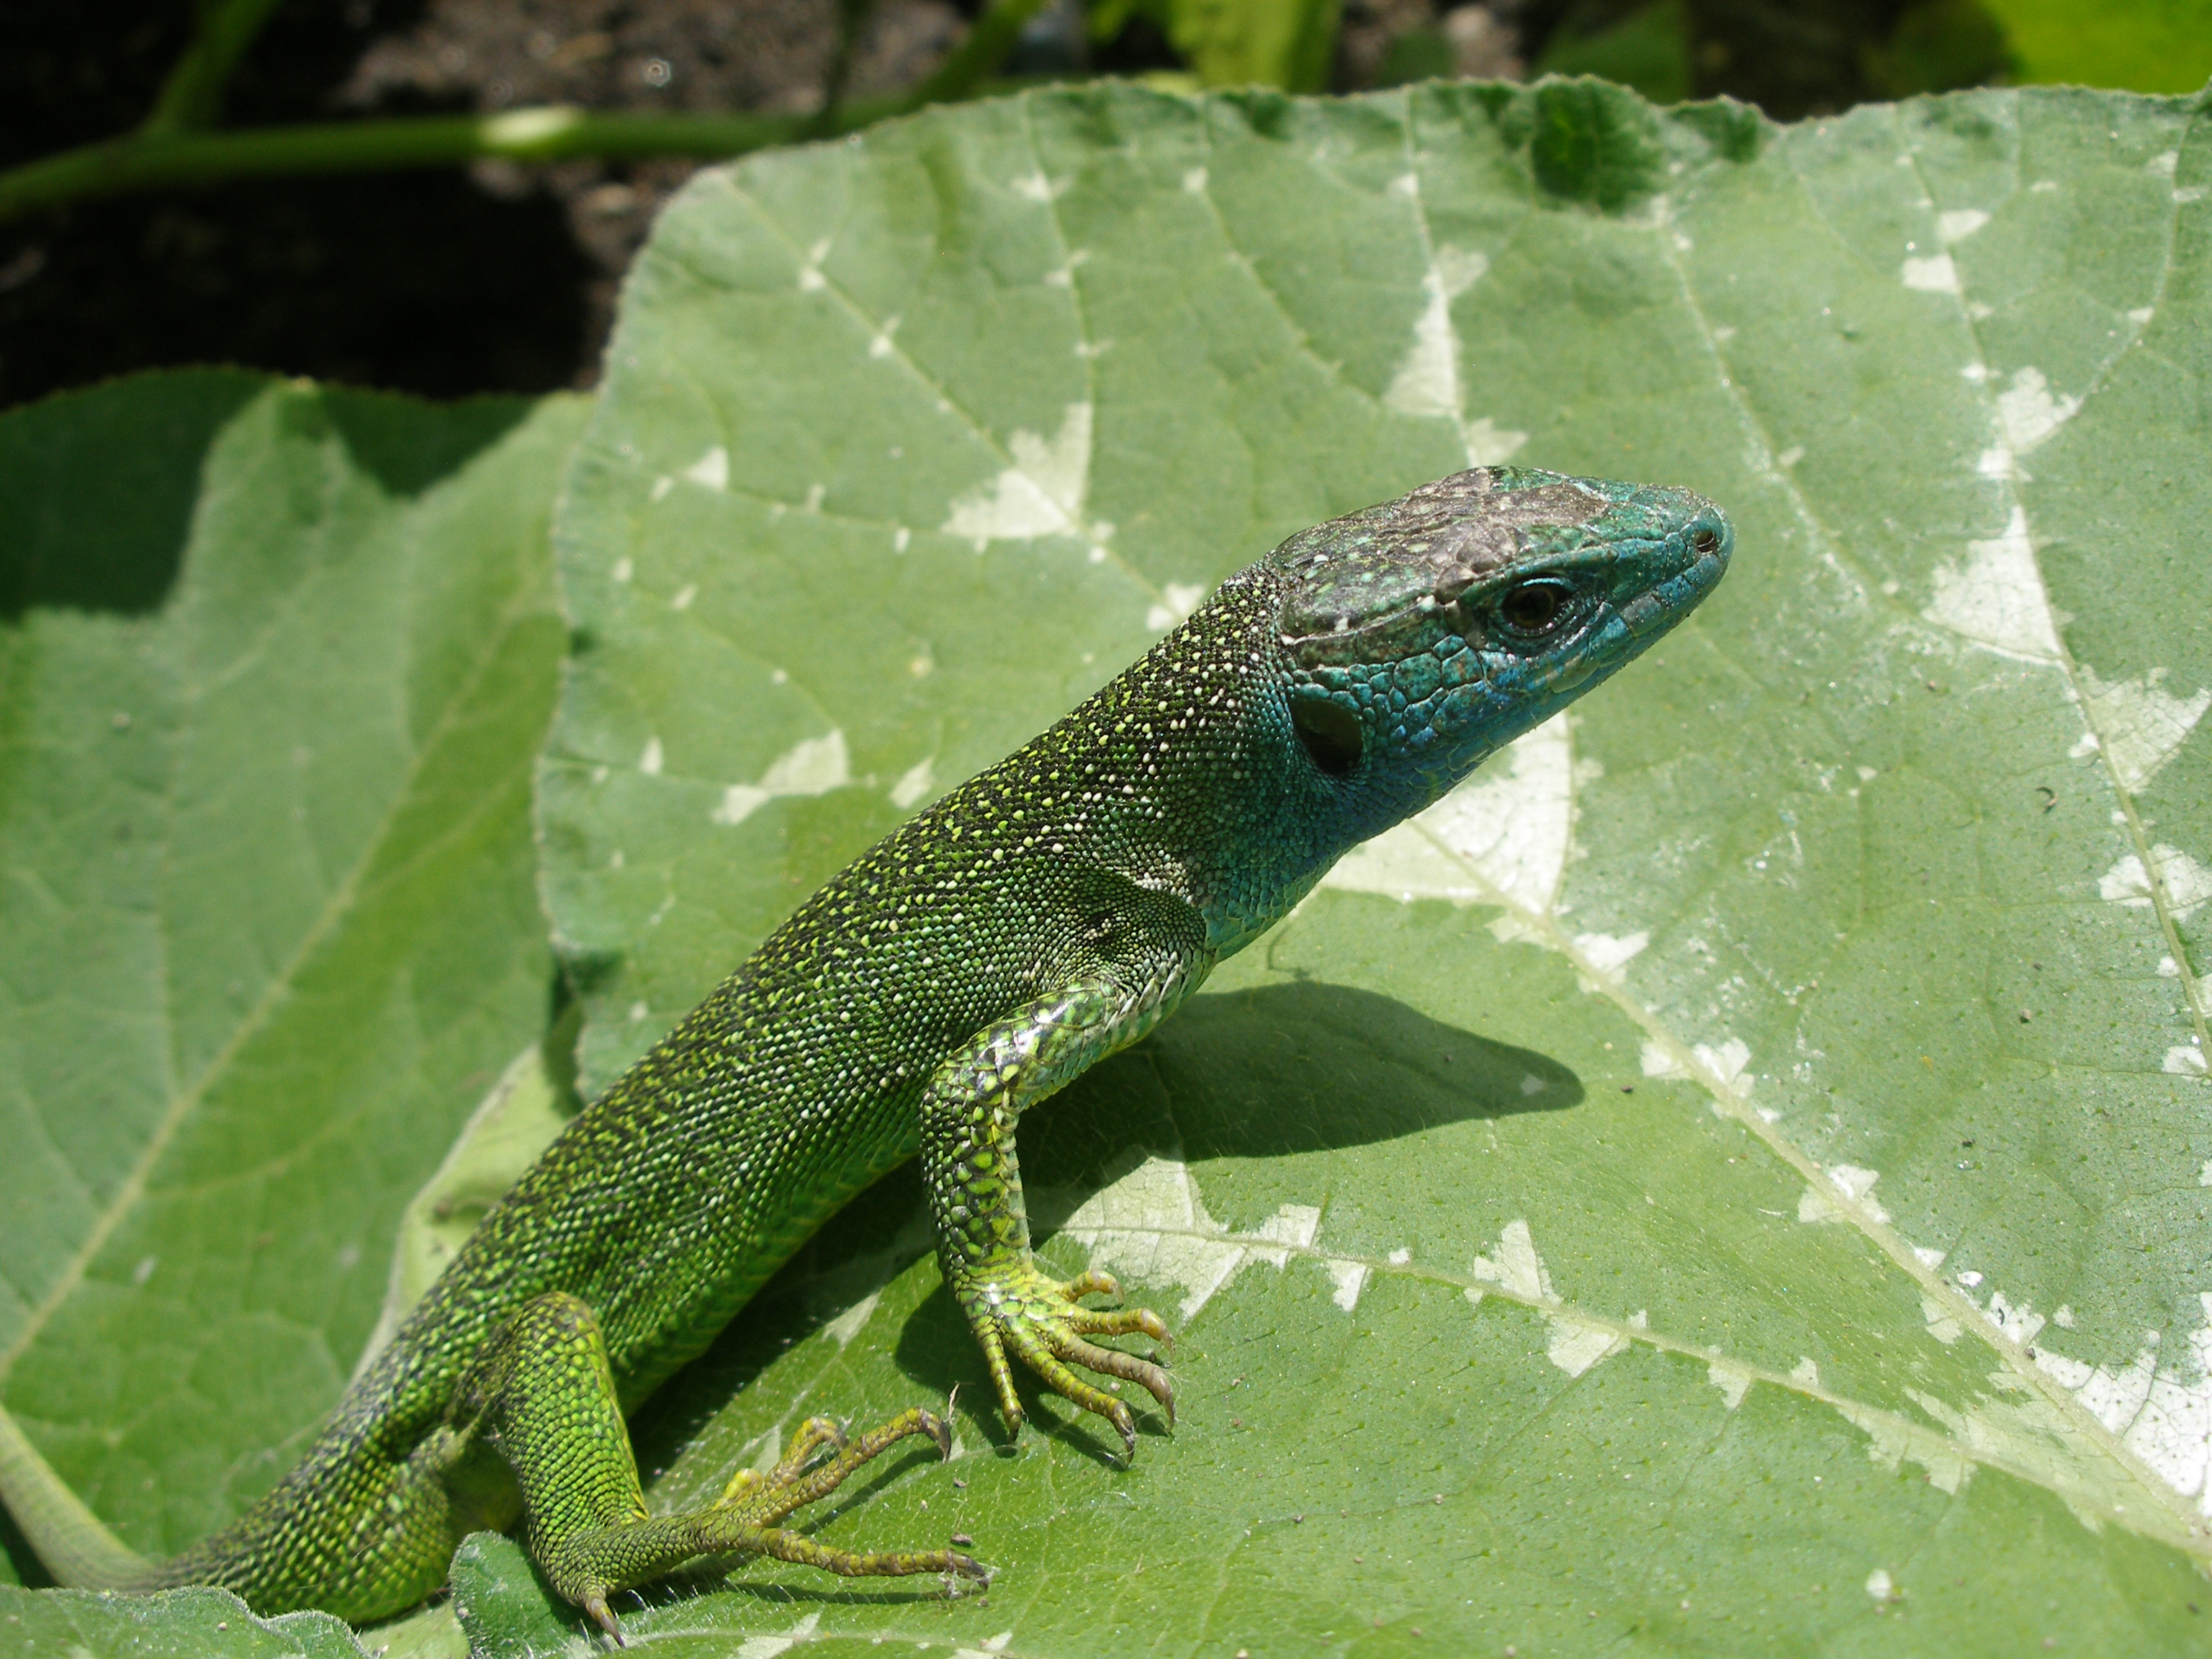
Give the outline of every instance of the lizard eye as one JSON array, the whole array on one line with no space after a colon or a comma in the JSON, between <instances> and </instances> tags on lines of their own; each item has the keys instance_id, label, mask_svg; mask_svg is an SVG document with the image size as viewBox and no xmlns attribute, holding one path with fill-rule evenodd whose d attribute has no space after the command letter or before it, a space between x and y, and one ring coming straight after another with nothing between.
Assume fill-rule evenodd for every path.
<instances>
[{"instance_id":1,"label":"lizard eye","mask_svg":"<svg viewBox=\"0 0 2212 1659\"><path fill-rule=\"evenodd\" d=\"M1540 640L1556 631L1575 614L1575 591L1565 583L1554 579L1538 578L1508 588L1497 600L1493 612L1508 634L1529 641Z\"/></svg>"},{"instance_id":2,"label":"lizard eye","mask_svg":"<svg viewBox=\"0 0 2212 1659\"><path fill-rule=\"evenodd\" d=\"M1297 737L1316 767L1327 775L1340 779L1348 776L1358 765L1364 746L1360 720L1353 712L1328 698L1294 698L1290 713Z\"/></svg>"}]
</instances>

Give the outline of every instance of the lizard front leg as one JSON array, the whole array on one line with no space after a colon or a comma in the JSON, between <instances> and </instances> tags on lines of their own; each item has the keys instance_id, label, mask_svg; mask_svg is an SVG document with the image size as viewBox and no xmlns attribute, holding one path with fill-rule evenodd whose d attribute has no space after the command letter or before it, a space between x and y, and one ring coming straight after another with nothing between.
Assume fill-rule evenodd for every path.
<instances>
[{"instance_id":1,"label":"lizard front leg","mask_svg":"<svg viewBox=\"0 0 2212 1659\"><path fill-rule=\"evenodd\" d=\"M1009 1358L1019 1360L1054 1390L1114 1425L1132 1455L1137 1431L1127 1405L1077 1375L1075 1367L1134 1382L1152 1394L1173 1421L1173 1387L1161 1365L1089 1340L1139 1333L1165 1346L1172 1340L1164 1322L1150 1310L1088 1309L1079 1299L1093 1292L1119 1297L1113 1278L1092 1270L1063 1283L1042 1272L1032 1253L1013 1136L1019 1115L1099 1060L1141 1036L1202 980L1211 963L1197 944L1156 935L1140 945L1111 952L1092 951L1079 976L988 1027L940 1066L933 1078L921 1121L922 1161L945 1277L981 1346L1004 1417L1017 1433L1024 1418ZM1135 929L1129 918L1101 917L1098 943Z\"/></svg>"}]
</instances>

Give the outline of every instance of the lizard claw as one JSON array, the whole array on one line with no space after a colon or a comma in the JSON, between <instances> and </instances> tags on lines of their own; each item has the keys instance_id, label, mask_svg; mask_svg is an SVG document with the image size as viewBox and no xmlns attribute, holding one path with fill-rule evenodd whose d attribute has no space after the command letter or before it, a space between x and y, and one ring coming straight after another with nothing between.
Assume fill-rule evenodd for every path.
<instances>
[{"instance_id":1,"label":"lizard claw","mask_svg":"<svg viewBox=\"0 0 2212 1659\"><path fill-rule=\"evenodd\" d=\"M1010 1429L1018 1433L1025 1416L1014 1386L1009 1356L1018 1358L1054 1391L1113 1425L1131 1457L1136 1444L1136 1422L1127 1404L1077 1375L1075 1367L1135 1383L1152 1395L1174 1425L1173 1387L1161 1364L1090 1341L1089 1337L1145 1334L1165 1349L1173 1344L1168 1328L1157 1315L1146 1309L1100 1310L1082 1306L1079 1298L1094 1292L1119 1297L1120 1287L1111 1275L1092 1270L1063 1284L1048 1279L1030 1263L1011 1273L959 1287L958 1298L982 1346L995 1391Z\"/></svg>"},{"instance_id":2,"label":"lizard claw","mask_svg":"<svg viewBox=\"0 0 2212 1659\"><path fill-rule=\"evenodd\" d=\"M615 1617L609 1607L603 1593L592 1592L584 1598L583 1605L586 1612L609 1638L616 1648L626 1648L628 1644Z\"/></svg>"}]
</instances>

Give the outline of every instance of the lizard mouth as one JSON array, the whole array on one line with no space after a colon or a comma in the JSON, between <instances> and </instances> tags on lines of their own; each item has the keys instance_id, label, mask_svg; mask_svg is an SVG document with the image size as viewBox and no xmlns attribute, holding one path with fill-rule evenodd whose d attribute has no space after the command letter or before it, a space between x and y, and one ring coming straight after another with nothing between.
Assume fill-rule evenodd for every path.
<instances>
[{"instance_id":1,"label":"lizard mouth","mask_svg":"<svg viewBox=\"0 0 2212 1659\"><path fill-rule=\"evenodd\" d=\"M1733 528L1717 509L1706 503L1691 516L1682 532L1682 546L1690 556L1681 568L1632 595L1619 605L1620 617L1632 636L1642 641L1660 633L1711 592L1726 572L1734 547Z\"/></svg>"}]
</instances>

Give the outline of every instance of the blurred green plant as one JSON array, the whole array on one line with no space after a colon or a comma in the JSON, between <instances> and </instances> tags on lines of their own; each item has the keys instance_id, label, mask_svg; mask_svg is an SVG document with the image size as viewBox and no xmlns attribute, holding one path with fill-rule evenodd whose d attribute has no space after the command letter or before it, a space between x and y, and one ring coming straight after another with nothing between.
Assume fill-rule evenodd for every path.
<instances>
[{"instance_id":1,"label":"blurred green plant","mask_svg":"<svg viewBox=\"0 0 2212 1659\"><path fill-rule=\"evenodd\" d=\"M2212 81L2212 0L2126 0L2121 4L2085 4L2080 0L1982 0L2007 32L2017 66L2014 79L2032 82L2068 82L2151 93L2188 93Z\"/></svg>"},{"instance_id":2,"label":"blurred green plant","mask_svg":"<svg viewBox=\"0 0 2212 1659\"><path fill-rule=\"evenodd\" d=\"M1266 85L1303 93L1328 88L1341 9L1340 0L1100 0L1091 13L1093 40L1103 42L1113 40L1137 17L1153 22L1205 87ZM1448 54L1443 66L1424 73L1449 74Z\"/></svg>"},{"instance_id":3,"label":"blurred green plant","mask_svg":"<svg viewBox=\"0 0 2212 1659\"><path fill-rule=\"evenodd\" d=\"M1608 15L1607 9L1587 5L1573 8L1553 31L1534 66L1538 74L1592 75L1631 87L1656 103L1678 102L1691 95L1691 24L1682 0L1658 0L1621 16Z\"/></svg>"},{"instance_id":4,"label":"blurred green plant","mask_svg":"<svg viewBox=\"0 0 2212 1659\"><path fill-rule=\"evenodd\" d=\"M1935 0L1907 10L1898 21L1887 41L1866 47L1863 59L1867 78L1893 97L1958 89L2017 78L2004 25L1978 0Z\"/></svg>"},{"instance_id":5,"label":"blurred green plant","mask_svg":"<svg viewBox=\"0 0 2212 1659\"><path fill-rule=\"evenodd\" d=\"M1452 78L1455 68L1452 44L1439 28L1423 26L1396 35L1384 52L1375 77L1377 88L1388 88L1414 83L1424 80Z\"/></svg>"}]
</instances>

